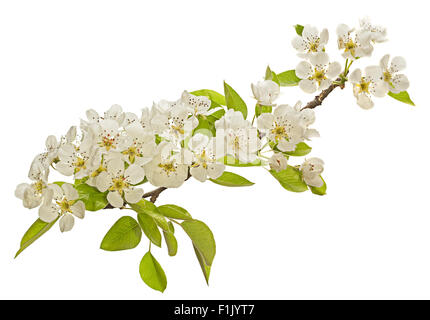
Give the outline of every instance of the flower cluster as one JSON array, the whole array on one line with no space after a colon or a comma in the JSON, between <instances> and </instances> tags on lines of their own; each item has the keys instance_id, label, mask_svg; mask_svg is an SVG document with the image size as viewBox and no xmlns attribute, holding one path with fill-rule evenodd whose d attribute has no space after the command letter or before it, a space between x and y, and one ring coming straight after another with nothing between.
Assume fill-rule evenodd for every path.
<instances>
[{"instance_id":1,"label":"flower cluster","mask_svg":"<svg viewBox=\"0 0 430 320\"><path fill-rule=\"evenodd\" d=\"M173 224L180 225L191 239L200 265L207 282L215 252L215 243L212 232L203 222L193 219L186 210L176 205L163 205L158 207L154 204L159 194L168 188L177 188L190 178L203 182L208 181L228 187L241 187L254 185L248 179L226 170L227 166L240 167L261 166L274 177L285 190L296 192L310 190L313 194L324 195L327 187L323 177L324 161L316 157L304 158L313 150L308 144L311 139L319 137L319 133L313 126L315 122L315 108L337 87L344 89L348 81L359 106L365 109L373 107L372 97L389 96L403 102L414 105L406 90L410 86L407 77L400 73L407 65L402 57L383 56L378 65L372 65L350 72L351 65L359 59L370 56L374 50L374 44L386 41L386 28L372 25L368 19L364 19L357 30L341 23L337 29L337 43L344 59L344 65L336 61L331 61L327 52L329 33L326 28L321 31L310 25L295 25L297 35L291 42L301 60L295 69L276 74L268 66L264 78L251 85L255 106L254 119L248 120L248 105L231 86L224 82L224 94L206 89L190 92L186 91L175 101L162 100L136 114L124 111L120 105L114 105L101 114L90 108L79 126L73 126L59 139L51 135L46 139L44 152L37 155L31 163L28 175L30 182L18 184L15 194L27 209L38 208L39 218L24 236L18 255L58 220L61 232L70 231L74 226L75 218L84 219L85 212L111 208L129 209L136 212L138 221L129 216L121 217L107 233L101 244L102 249L112 251L136 248L139 243L143 232L154 245L161 246L161 229L170 255L176 255L177 247ZM149 251L141 261L141 278L152 288L163 291L166 285L164 272ZM282 87L297 86L307 93L321 92L305 106L299 101L294 104L278 103ZM49 181L52 169L73 181ZM144 192L143 188L150 184L156 189ZM145 273L149 269L158 274Z\"/></svg>"}]
</instances>

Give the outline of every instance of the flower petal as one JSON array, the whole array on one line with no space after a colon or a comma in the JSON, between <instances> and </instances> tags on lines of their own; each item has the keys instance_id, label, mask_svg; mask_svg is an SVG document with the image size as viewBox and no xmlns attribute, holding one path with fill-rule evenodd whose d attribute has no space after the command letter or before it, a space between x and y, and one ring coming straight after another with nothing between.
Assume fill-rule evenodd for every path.
<instances>
[{"instance_id":1,"label":"flower petal","mask_svg":"<svg viewBox=\"0 0 430 320\"><path fill-rule=\"evenodd\" d=\"M73 228L74 224L74 217L70 214L66 214L60 219L59 224L60 230L61 232L65 232L69 231Z\"/></svg>"},{"instance_id":2,"label":"flower petal","mask_svg":"<svg viewBox=\"0 0 430 320\"><path fill-rule=\"evenodd\" d=\"M132 164L125 170L124 175L126 181L131 184L136 184L140 182L144 179L145 175L144 169L141 167L135 164Z\"/></svg>"},{"instance_id":3,"label":"flower petal","mask_svg":"<svg viewBox=\"0 0 430 320\"><path fill-rule=\"evenodd\" d=\"M315 92L317 88L316 83L315 81L307 79L306 79L299 81L299 86L303 91L307 93L311 93Z\"/></svg>"},{"instance_id":4,"label":"flower petal","mask_svg":"<svg viewBox=\"0 0 430 320\"><path fill-rule=\"evenodd\" d=\"M301 61L297 66L295 70L296 74L297 77L301 79L306 79L313 75L313 69L311 64L306 61Z\"/></svg>"},{"instance_id":5,"label":"flower petal","mask_svg":"<svg viewBox=\"0 0 430 320\"><path fill-rule=\"evenodd\" d=\"M72 214L77 217L81 219L83 219L85 215L85 204L82 202L84 201L78 201L72 205L71 208Z\"/></svg>"},{"instance_id":6,"label":"flower petal","mask_svg":"<svg viewBox=\"0 0 430 320\"><path fill-rule=\"evenodd\" d=\"M79 195L77 191L72 185L68 183L64 183L62 186L62 188L64 192L65 198L70 201L77 200L79 197Z\"/></svg>"},{"instance_id":7,"label":"flower petal","mask_svg":"<svg viewBox=\"0 0 430 320\"><path fill-rule=\"evenodd\" d=\"M122 207L124 203L123 200L123 199L119 193L120 192L114 191L108 193L107 198L108 202L113 206L117 208L118 208Z\"/></svg>"},{"instance_id":8,"label":"flower petal","mask_svg":"<svg viewBox=\"0 0 430 320\"><path fill-rule=\"evenodd\" d=\"M144 193L143 189L139 188L133 188L135 189L131 189L125 190L125 200L129 203L136 203L140 201L141 200Z\"/></svg>"},{"instance_id":9,"label":"flower petal","mask_svg":"<svg viewBox=\"0 0 430 320\"><path fill-rule=\"evenodd\" d=\"M55 220L58 216L59 215L57 206L52 203L47 205L42 205L39 209L38 214L39 212L39 218L43 221L49 223Z\"/></svg>"},{"instance_id":10,"label":"flower petal","mask_svg":"<svg viewBox=\"0 0 430 320\"><path fill-rule=\"evenodd\" d=\"M112 179L110 175L105 171L103 171L97 176L95 180L95 184L97 188L99 191L104 192L112 185Z\"/></svg>"}]
</instances>

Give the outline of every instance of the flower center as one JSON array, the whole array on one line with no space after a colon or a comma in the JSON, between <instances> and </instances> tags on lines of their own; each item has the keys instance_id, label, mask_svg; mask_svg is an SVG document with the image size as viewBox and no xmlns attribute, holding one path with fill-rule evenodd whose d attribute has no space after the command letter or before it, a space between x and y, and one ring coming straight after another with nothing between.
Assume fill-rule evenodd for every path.
<instances>
[{"instance_id":1,"label":"flower center","mask_svg":"<svg viewBox=\"0 0 430 320\"><path fill-rule=\"evenodd\" d=\"M41 195L44 188L45 188L45 184L40 180L32 184L33 189L35 194L37 195Z\"/></svg>"},{"instance_id":2,"label":"flower center","mask_svg":"<svg viewBox=\"0 0 430 320\"><path fill-rule=\"evenodd\" d=\"M183 126L179 125L172 125L171 128L175 131L182 135L185 133L184 128L183 130Z\"/></svg>"},{"instance_id":3,"label":"flower center","mask_svg":"<svg viewBox=\"0 0 430 320\"><path fill-rule=\"evenodd\" d=\"M111 191L117 191L121 194L123 194L124 189L125 189L129 188L129 184L126 182L124 177L123 176L116 178L112 179L112 186L108 189Z\"/></svg>"},{"instance_id":4,"label":"flower center","mask_svg":"<svg viewBox=\"0 0 430 320\"><path fill-rule=\"evenodd\" d=\"M108 170L104 167L102 166L104 165L100 165L95 171L91 173L91 177L95 177L99 175L101 172L106 171Z\"/></svg>"},{"instance_id":5,"label":"flower center","mask_svg":"<svg viewBox=\"0 0 430 320\"><path fill-rule=\"evenodd\" d=\"M72 212L71 207L74 203L76 201L68 201L65 197L63 200L59 201L56 202L60 209L62 214L69 212L70 213Z\"/></svg>"},{"instance_id":6,"label":"flower center","mask_svg":"<svg viewBox=\"0 0 430 320\"><path fill-rule=\"evenodd\" d=\"M368 94L369 94L369 90L371 81L367 81L367 83L363 78L359 84L357 84L357 85L359 89L359 92L364 92Z\"/></svg>"},{"instance_id":7,"label":"flower center","mask_svg":"<svg viewBox=\"0 0 430 320\"><path fill-rule=\"evenodd\" d=\"M172 162L164 163L160 163L158 166L164 170L167 175L169 175L171 173L176 171L176 168L173 161Z\"/></svg>"},{"instance_id":8,"label":"flower center","mask_svg":"<svg viewBox=\"0 0 430 320\"><path fill-rule=\"evenodd\" d=\"M271 132L275 137L275 140L278 141L282 139L284 139L288 140L288 135L285 127L277 124L275 124L275 128L272 129Z\"/></svg>"},{"instance_id":9,"label":"flower center","mask_svg":"<svg viewBox=\"0 0 430 320\"><path fill-rule=\"evenodd\" d=\"M311 41L309 44L309 48L308 52L316 52L318 51L319 43L319 38L314 41Z\"/></svg>"},{"instance_id":10,"label":"flower center","mask_svg":"<svg viewBox=\"0 0 430 320\"><path fill-rule=\"evenodd\" d=\"M392 79L392 76L390 72L389 71L385 71L383 74L384 80L385 81L390 83Z\"/></svg>"},{"instance_id":11,"label":"flower center","mask_svg":"<svg viewBox=\"0 0 430 320\"><path fill-rule=\"evenodd\" d=\"M135 157L139 155L139 153L136 147L133 146L126 150L122 152L122 154L127 155L128 155L130 163L134 163L135 159Z\"/></svg>"},{"instance_id":12,"label":"flower center","mask_svg":"<svg viewBox=\"0 0 430 320\"><path fill-rule=\"evenodd\" d=\"M316 80L318 83L318 85L321 85L321 82L327 78L325 74L325 70L323 69L318 70L320 69L315 68L313 76L309 79L312 80Z\"/></svg>"},{"instance_id":13,"label":"flower center","mask_svg":"<svg viewBox=\"0 0 430 320\"><path fill-rule=\"evenodd\" d=\"M102 141L98 144L102 147L105 147L108 152L111 148L116 148L115 144L114 146L115 140L115 139L110 137L110 135L106 136L104 136L102 137Z\"/></svg>"},{"instance_id":14,"label":"flower center","mask_svg":"<svg viewBox=\"0 0 430 320\"><path fill-rule=\"evenodd\" d=\"M75 163L74 162L75 169L75 173L80 171L82 169L86 169L86 163L84 159L79 157L77 157Z\"/></svg>"}]
</instances>

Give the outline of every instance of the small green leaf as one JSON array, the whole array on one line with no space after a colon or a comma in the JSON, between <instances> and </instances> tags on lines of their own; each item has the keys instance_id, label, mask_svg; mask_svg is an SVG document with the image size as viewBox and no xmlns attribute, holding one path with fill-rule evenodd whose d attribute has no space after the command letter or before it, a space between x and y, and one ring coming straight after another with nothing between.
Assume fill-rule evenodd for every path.
<instances>
[{"instance_id":1,"label":"small green leaf","mask_svg":"<svg viewBox=\"0 0 430 320\"><path fill-rule=\"evenodd\" d=\"M193 243L193 247L197 258L202 270L204 276L207 284L209 285L209 280L211 268L211 266L207 265L202 255L198 250L194 244Z\"/></svg>"},{"instance_id":2,"label":"small green leaf","mask_svg":"<svg viewBox=\"0 0 430 320\"><path fill-rule=\"evenodd\" d=\"M217 184L230 187L237 187L250 186L254 185L254 183L241 176L231 172L225 171L224 172L219 178L215 179L211 179L209 180Z\"/></svg>"},{"instance_id":3,"label":"small green leaf","mask_svg":"<svg viewBox=\"0 0 430 320\"><path fill-rule=\"evenodd\" d=\"M282 152L290 156L304 156L310 153L312 149L312 148L305 143L303 142L301 142L297 144L295 150L290 152Z\"/></svg>"},{"instance_id":4,"label":"small green leaf","mask_svg":"<svg viewBox=\"0 0 430 320\"><path fill-rule=\"evenodd\" d=\"M172 232L169 232L163 231L164 238L168 249L168 252L169 256L175 256L177 252L178 246L177 240Z\"/></svg>"},{"instance_id":5,"label":"small green leaf","mask_svg":"<svg viewBox=\"0 0 430 320\"><path fill-rule=\"evenodd\" d=\"M140 212L137 217L140 225L143 231L150 241L159 247L161 247L161 243L162 239L160 231L158 229L157 225L152 217L146 214L147 213Z\"/></svg>"},{"instance_id":6,"label":"small green leaf","mask_svg":"<svg viewBox=\"0 0 430 320\"><path fill-rule=\"evenodd\" d=\"M85 209L89 211L96 211L100 210L104 208L108 205L107 196L107 192L100 192L97 188L90 186L85 183L82 183L75 186L75 188L78 192L79 196L79 200L83 201L85 205Z\"/></svg>"},{"instance_id":7,"label":"small green leaf","mask_svg":"<svg viewBox=\"0 0 430 320\"><path fill-rule=\"evenodd\" d=\"M289 70L287 71L286 71L277 75L279 80L280 86L297 86L301 79L296 76L295 70Z\"/></svg>"},{"instance_id":8,"label":"small green leaf","mask_svg":"<svg viewBox=\"0 0 430 320\"><path fill-rule=\"evenodd\" d=\"M22 238L19 249L16 253L15 258L23 251L41 236L49 230L56 222L59 218L58 218L53 221L49 223L42 221L41 219L37 219L30 227L26 232Z\"/></svg>"},{"instance_id":9,"label":"small green leaf","mask_svg":"<svg viewBox=\"0 0 430 320\"><path fill-rule=\"evenodd\" d=\"M139 272L142 279L149 287L155 290L162 292L166 289L167 285L167 279L164 271L161 266L151 253L152 252L147 252L143 257L140 263L139 268Z\"/></svg>"},{"instance_id":10,"label":"small green leaf","mask_svg":"<svg viewBox=\"0 0 430 320\"><path fill-rule=\"evenodd\" d=\"M411 99L407 91L403 91L399 93L396 93L388 92L388 95L393 98L399 101L410 105L415 106L414 102Z\"/></svg>"},{"instance_id":11,"label":"small green leaf","mask_svg":"<svg viewBox=\"0 0 430 320\"><path fill-rule=\"evenodd\" d=\"M218 120L224 116L225 112L224 108L219 110L207 116L207 119L212 122L216 122L214 121Z\"/></svg>"},{"instance_id":12,"label":"small green leaf","mask_svg":"<svg viewBox=\"0 0 430 320\"><path fill-rule=\"evenodd\" d=\"M319 187L315 187L309 186L310 189L312 193L319 195L325 195L326 193L327 187L326 183L322 177L321 178L324 182L323 186Z\"/></svg>"},{"instance_id":13,"label":"small green leaf","mask_svg":"<svg viewBox=\"0 0 430 320\"><path fill-rule=\"evenodd\" d=\"M265 76L265 80L269 80L273 81L279 85L280 85L280 82L278 77L276 73L271 70L269 66L267 66Z\"/></svg>"},{"instance_id":14,"label":"small green leaf","mask_svg":"<svg viewBox=\"0 0 430 320\"><path fill-rule=\"evenodd\" d=\"M296 33L300 36L302 36L302 31L303 33L304 26L297 24L294 26Z\"/></svg>"},{"instance_id":15,"label":"small green leaf","mask_svg":"<svg viewBox=\"0 0 430 320\"><path fill-rule=\"evenodd\" d=\"M220 105L226 105L226 101L225 97L221 94L213 90L205 89L200 89L202 90L198 90L191 92L190 93L197 96L204 96L208 97L211 101L216 103Z\"/></svg>"},{"instance_id":16,"label":"small green leaf","mask_svg":"<svg viewBox=\"0 0 430 320\"><path fill-rule=\"evenodd\" d=\"M142 233L141 229L137 221L133 218L129 216L123 216L113 225L107 233L102 241L100 248L107 251L117 251L130 249L135 248L139 244L141 239Z\"/></svg>"},{"instance_id":17,"label":"small green leaf","mask_svg":"<svg viewBox=\"0 0 430 320\"><path fill-rule=\"evenodd\" d=\"M236 167L246 167L261 166L265 164L259 159L257 159L254 161L249 163L245 163L241 162L237 159L231 156L226 156L222 159L219 160L222 161L223 161L225 165Z\"/></svg>"},{"instance_id":18,"label":"small green leaf","mask_svg":"<svg viewBox=\"0 0 430 320\"><path fill-rule=\"evenodd\" d=\"M135 211L139 213L144 213L152 217L156 223L159 227L166 231L169 231L169 227L167 221L164 216L160 213L155 205L151 202L147 200L143 199L138 202L134 204L130 204L131 208Z\"/></svg>"},{"instance_id":19,"label":"small green leaf","mask_svg":"<svg viewBox=\"0 0 430 320\"><path fill-rule=\"evenodd\" d=\"M298 169L291 166L288 166L285 170L277 172L274 170L269 170L273 177L277 179L279 182L286 190L294 192L302 192L307 190L308 188L306 184L302 179L301 173Z\"/></svg>"},{"instance_id":20,"label":"small green leaf","mask_svg":"<svg viewBox=\"0 0 430 320\"><path fill-rule=\"evenodd\" d=\"M198 118L199 120L198 126L193 130L193 134L191 135L195 135L196 133L200 133L206 135L210 137L214 137L216 135L216 131L214 123L214 121L210 121L208 118L208 117L201 116L199 114Z\"/></svg>"},{"instance_id":21,"label":"small green leaf","mask_svg":"<svg viewBox=\"0 0 430 320\"><path fill-rule=\"evenodd\" d=\"M245 119L246 119L248 112L246 104L243 100L234 89L225 82L224 83L224 89L226 101L227 108L239 111L243 114L244 118Z\"/></svg>"},{"instance_id":22,"label":"small green leaf","mask_svg":"<svg viewBox=\"0 0 430 320\"><path fill-rule=\"evenodd\" d=\"M188 220L182 222L181 225L185 231L192 241L194 245L201 254L204 260L206 265L211 266L216 253L216 247L215 240L213 234L209 228L206 224L198 220Z\"/></svg>"},{"instance_id":23,"label":"small green leaf","mask_svg":"<svg viewBox=\"0 0 430 320\"><path fill-rule=\"evenodd\" d=\"M167 205L162 205L158 207L159 212L165 216L169 218L184 220L188 220L192 219L192 217L188 211L183 208L176 205L170 204L165 204Z\"/></svg>"},{"instance_id":24,"label":"small green leaf","mask_svg":"<svg viewBox=\"0 0 430 320\"><path fill-rule=\"evenodd\" d=\"M257 103L255 109L255 115L257 118L263 113L271 113L272 111L272 106L264 106Z\"/></svg>"}]
</instances>

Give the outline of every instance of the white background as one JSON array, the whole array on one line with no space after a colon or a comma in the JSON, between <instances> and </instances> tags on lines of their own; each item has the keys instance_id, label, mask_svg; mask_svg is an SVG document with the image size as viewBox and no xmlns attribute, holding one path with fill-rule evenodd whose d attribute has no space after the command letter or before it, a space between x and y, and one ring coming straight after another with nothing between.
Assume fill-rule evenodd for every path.
<instances>
[{"instance_id":1,"label":"white background","mask_svg":"<svg viewBox=\"0 0 430 320\"><path fill-rule=\"evenodd\" d=\"M0 298L111 298L162 299L259 298L263 299L342 298L430 298L430 218L428 205L430 173L429 166L428 37L422 24L429 19L424 1L395 2L391 1L228 1L15 1L0 2L0 71L1 143ZM104 252L98 248L104 234L123 212L113 210L88 213L84 220L77 222L73 231L62 235L56 226L14 260L21 237L37 216L37 210L28 211L13 195L16 184L26 181L28 167L34 155L44 150L44 139L50 134L61 135L90 108L103 111L116 102L134 113L158 100L178 98L183 90L209 88L222 92L222 81L226 80L253 106L249 84L261 79L268 63L277 73L294 68L299 60L290 44L296 23L328 27L332 34L328 52L333 59L341 59L334 40L337 23L357 25L359 17L370 16L374 22L388 27L390 42L377 45L373 57L361 60L356 65L376 64L384 53L405 56L408 62L407 74L411 83L410 93L418 107L402 104L388 97L377 100L374 110L364 111L356 105L351 88L338 89L318 108L316 126L322 137L312 141L313 155L324 158L328 195L321 198L310 193L296 194L287 192L262 168L233 170L257 183L251 188L228 189L211 183L188 182L181 188L164 192L159 199L160 204L175 203L188 209L193 216L206 222L214 232L217 243L217 253L212 270L210 288L206 285L189 240L178 230L179 251L176 257L169 257L165 248L152 250L168 276L168 287L164 294L149 289L139 278L138 265L147 248L146 240L135 250L120 252ZM302 94L298 88L284 88L280 102L294 104L298 98L308 102L313 96Z\"/></svg>"}]
</instances>

